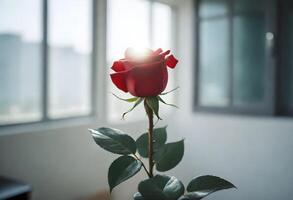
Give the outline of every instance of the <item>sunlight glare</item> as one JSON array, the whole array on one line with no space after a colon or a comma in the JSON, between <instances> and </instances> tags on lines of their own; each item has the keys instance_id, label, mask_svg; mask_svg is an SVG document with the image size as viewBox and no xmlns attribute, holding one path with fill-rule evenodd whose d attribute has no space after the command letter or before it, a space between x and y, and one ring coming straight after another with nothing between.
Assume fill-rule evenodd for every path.
<instances>
[{"instance_id":1,"label":"sunlight glare","mask_svg":"<svg viewBox=\"0 0 293 200\"><path fill-rule=\"evenodd\" d=\"M136 47L131 47L126 50L128 51L126 51L128 56L133 58L141 60L142 59L144 59L152 53L152 51L150 49L139 46L134 46Z\"/></svg>"}]
</instances>

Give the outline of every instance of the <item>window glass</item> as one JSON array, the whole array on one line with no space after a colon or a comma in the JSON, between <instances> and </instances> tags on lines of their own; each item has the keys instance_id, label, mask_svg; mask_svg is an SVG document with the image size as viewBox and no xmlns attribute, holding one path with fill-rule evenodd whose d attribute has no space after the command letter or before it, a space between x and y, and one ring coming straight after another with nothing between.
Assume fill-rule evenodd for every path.
<instances>
[{"instance_id":1,"label":"window glass","mask_svg":"<svg viewBox=\"0 0 293 200\"><path fill-rule=\"evenodd\" d=\"M17 123L35 121L41 119L41 61L42 23L41 25L42 15L41 11L42 7L41 0L28 0L24 1L12 0L1 0L0 3L0 83L0 124Z\"/></svg>"},{"instance_id":2,"label":"window glass","mask_svg":"<svg viewBox=\"0 0 293 200\"><path fill-rule=\"evenodd\" d=\"M226 0L200 0L199 3L199 16L203 18L208 17L215 17L219 15L224 15L228 13L228 1Z\"/></svg>"},{"instance_id":3,"label":"window glass","mask_svg":"<svg viewBox=\"0 0 293 200\"><path fill-rule=\"evenodd\" d=\"M153 26L152 30L153 30L152 36L153 42L152 46L154 49L159 48L161 48L165 50L171 48L172 28L172 12L171 7L165 4L155 2L155 3L152 4L153 12L152 10L153 15L152 22Z\"/></svg>"},{"instance_id":4,"label":"window glass","mask_svg":"<svg viewBox=\"0 0 293 200\"><path fill-rule=\"evenodd\" d=\"M145 48L145 47L152 48L156 48L171 49L171 38L172 34L171 25L172 20L171 17L171 8L167 5L146 0L110 0L107 1L108 5L107 28L107 60L109 72L113 61L124 57L124 52L128 47ZM120 101L109 93L111 92L121 97L128 98L132 97L129 93L125 94L121 91L117 89L108 77L107 81L108 85L108 113L110 121L116 121L121 119L122 113L130 109L132 104ZM143 106L138 106L135 110L131 112L126 116L128 120L136 120L145 118ZM170 76L170 82L169 87L174 87L174 79L171 71ZM172 103L173 98L172 94L164 98L167 102ZM164 109L164 105L160 109Z\"/></svg>"},{"instance_id":5,"label":"window glass","mask_svg":"<svg viewBox=\"0 0 293 200\"><path fill-rule=\"evenodd\" d=\"M219 18L221 19L209 20L203 20L200 22L199 41L199 104L205 106L226 106L229 102L228 90L229 88L229 60L228 22L228 18Z\"/></svg>"},{"instance_id":6,"label":"window glass","mask_svg":"<svg viewBox=\"0 0 293 200\"><path fill-rule=\"evenodd\" d=\"M90 113L91 109L91 63L92 41L92 7L91 0L50 0L49 5L48 35L49 47L49 117L55 118L86 115Z\"/></svg>"},{"instance_id":7,"label":"window glass","mask_svg":"<svg viewBox=\"0 0 293 200\"><path fill-rule=\"evenodd\" d=\"M231 106L230 102L232 102L232 106L253 105L265 103L265 45L266 28L265 15L265 3L261 0L256 4L249 0L240 0L230 1L230 6L227 5L228 1L201 0L199 7L199 14L204 17L200 19L199 24L199 96L198 100L200 105L207 106L222 106L226 107ZM224 13L231 13L225 16Z\"/></svg>"},{"instance_id":8,"label":"window glass","mask_svg":"<svg viewBox=\"0 0 293 200\"><path fill-rule=\"evenodd\" d=\"M150 3L146 0L127 0L123 1L119 0L111 0L106 3L108 3L107 37L107 57L109 61L111 61L124 56L124 52L126 48L130 46L135 47L150 47L150 19L149 15Z\"/></svg>"},{"instance_id":9,"label":"window glass","mask_svg":"<svg viewBox=\"0 0 293 200\"><path fill-rule=\"evenodd\" d=\"M257 0L257 4L255 0L233 0L234 10L234 11L238 12L238 11L242 12L251 11L257 11L255 12L263 11L265 10L265 6L267 2L266 0Z\"/></svg>"},{"instance_id":10,"label":"window glass","mask_svg":"<svg viewBox=\"0 0 293 200\"><path fill-rule=\"evenodd\" d=\"M234 105L238 105L260 103L264 102L264 96L265 90L264 81L265 70L264 72L265 60L265 23L264 19L261 15L257 16L247 15L239 15L234 17L233 24L233 44L234 48L233 59L233 78L234 82L233 87L233 101Z\"/></svg>"}]
</instances>

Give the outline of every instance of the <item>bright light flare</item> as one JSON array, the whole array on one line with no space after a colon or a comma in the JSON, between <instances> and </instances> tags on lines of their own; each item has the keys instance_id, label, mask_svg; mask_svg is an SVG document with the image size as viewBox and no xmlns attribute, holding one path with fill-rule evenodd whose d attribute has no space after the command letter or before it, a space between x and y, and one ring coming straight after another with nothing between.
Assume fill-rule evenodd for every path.
<instances>
[{"instance_id":1,"label":"bright light flare","mask_svg":"<svg viewBox=\"0 0 293 200\"><path fill-rule=\"evenodd\" d=\"M152 53L152 51L150 49L141 47L131 47L126 50L127 57L130 57L135 59L142 60L144 59Z\"/></svg>"}]
</instances>

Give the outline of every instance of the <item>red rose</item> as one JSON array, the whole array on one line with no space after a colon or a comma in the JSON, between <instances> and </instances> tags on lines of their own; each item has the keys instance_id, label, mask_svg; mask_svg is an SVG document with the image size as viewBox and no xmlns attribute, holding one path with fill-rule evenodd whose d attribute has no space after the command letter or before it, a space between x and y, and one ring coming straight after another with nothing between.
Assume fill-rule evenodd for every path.
<instances>
[{"instance_id":1,"label":"red rose","mask_svg":"<svg viewBox=\"0 0 293 200\"><path fill-rule=\"evenodd\" d=\"M116 87L125 92L130 92L133 96L142 97L156 96L162 93L165 89L167 85L168 79L168 75L167 66L174 69L178 61L173 55L166 56L170 53L170 50L163 52L161 48L155 51L148 49L145 57L143 58L136 57L133 52L134 49L128 48L125 53L125 58L114 62L112 68L116 73L110 74L112 81L116 86Z\"/></svg>"}]
</instances>

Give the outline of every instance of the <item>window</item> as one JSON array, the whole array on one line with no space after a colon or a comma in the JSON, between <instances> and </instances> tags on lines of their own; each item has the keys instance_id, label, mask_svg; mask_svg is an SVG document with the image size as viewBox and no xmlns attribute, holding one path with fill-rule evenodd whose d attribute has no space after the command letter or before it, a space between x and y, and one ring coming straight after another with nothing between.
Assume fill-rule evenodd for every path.
<instances>
[{"instance_id":1,"label":"window","mask_svg":"<svg viewBox=\"0 0 293 200\"><path fill-rule=\"evenodd\" d=\"M48 35L49 57L48 67L49 73L48 87L49 91L48 111L49 117L54 118L67 117L83 115L88 115L91 110L91 56L92 46L91 31L92 33L91 13L92 5L90 0L50 0L49 3Z\"/></svg>"},{"instance_id":2,"label":"window","mask_svg":"<svg viewBox=\"0 0 293 200\"><path fill-rule=\"evenodd\" d=\"M109 0L108 2L107 31L107 65L110 67L114 61L123 57L125 49L129 47L149 47L154 49L158 48L167 49L174 49L172 42L174 37L172 29L172 18L173 14L172 9L169 5L154 1L144 0ZM108 100L109 119L116 121L121 119L122 113L128 110L132 105L120 101L108 94L109 99ZM132 112L128 114L127 119L133 120L137 120L137 116L144 116L136 113L142 112L143 107L140 106ZM167 90L175 88L174 76L171 70L169 70L169 82ZM109 85L108 90L122 97L121 92L116 89L112 83L108 81ZM171 103L175 100L173 94L170 94L164 98L167 102ZM159 109L169 109L163 106ZM124 97L130 97L126 93Z\"/></svg>"},{"instance_id":3,"label":"window","mask_svg":"<svg viewBox=\"0 0 293 200\"><path fill-rule=\"evenodd\" d=\"M93 6L91 0L28 0L24 1L12 0L0 0L0 18L6 20L0 20L0 125L14 124L47 120L88 115L92 109L91 94L91 79L90 75L92 66L91 61L93 39L92 34L92 10Z\"/></svg>"},{"instance_id":4,"label":"window","mask_svg":"<svg viewBox=\"0 0 293 200\"><path fill-rule=\"evenodd\" d=\"M42 13L41 11L42 5L40 0L30 0L26 1L10 0L0 0L0 27L0 124L20 123L24 122L40 120L42 118L41 105L41 66L42 32L41 25ZM29 10L34 10L34 12L25 12Z\"/></svg>"},{"instance_id":5,"label":"window","mask_svg":"<svg viewBox=\"0 0 293 200\"><path fill-rule=\"evenodd\" d=\"M287 41L292 41L292 23L289 25L292 18L292 4L290 1L258 0L257 2L250 0L199 0L197 3L196 37L197 57L196 61L197 65L196 72L197 77L196 86L195 104L197 109L202 110L225 112L264 114L271 114L279 112L281 108L279 104L282 101L283 110L288 110L290 106L287 104L293 102L290 95L292 90L292 62L290 61L292 52L291 43ZM287 11L282 20L284 24L278 24L280 17L276 15L278 7L277 3L285 7ZM278 41L277 37L282 38L283 43L282 48L278 48ZM282 78L278 78L277 74L282 72ZM291 3L291 7L287 6Z\"/></svg>"}]
</instances>

